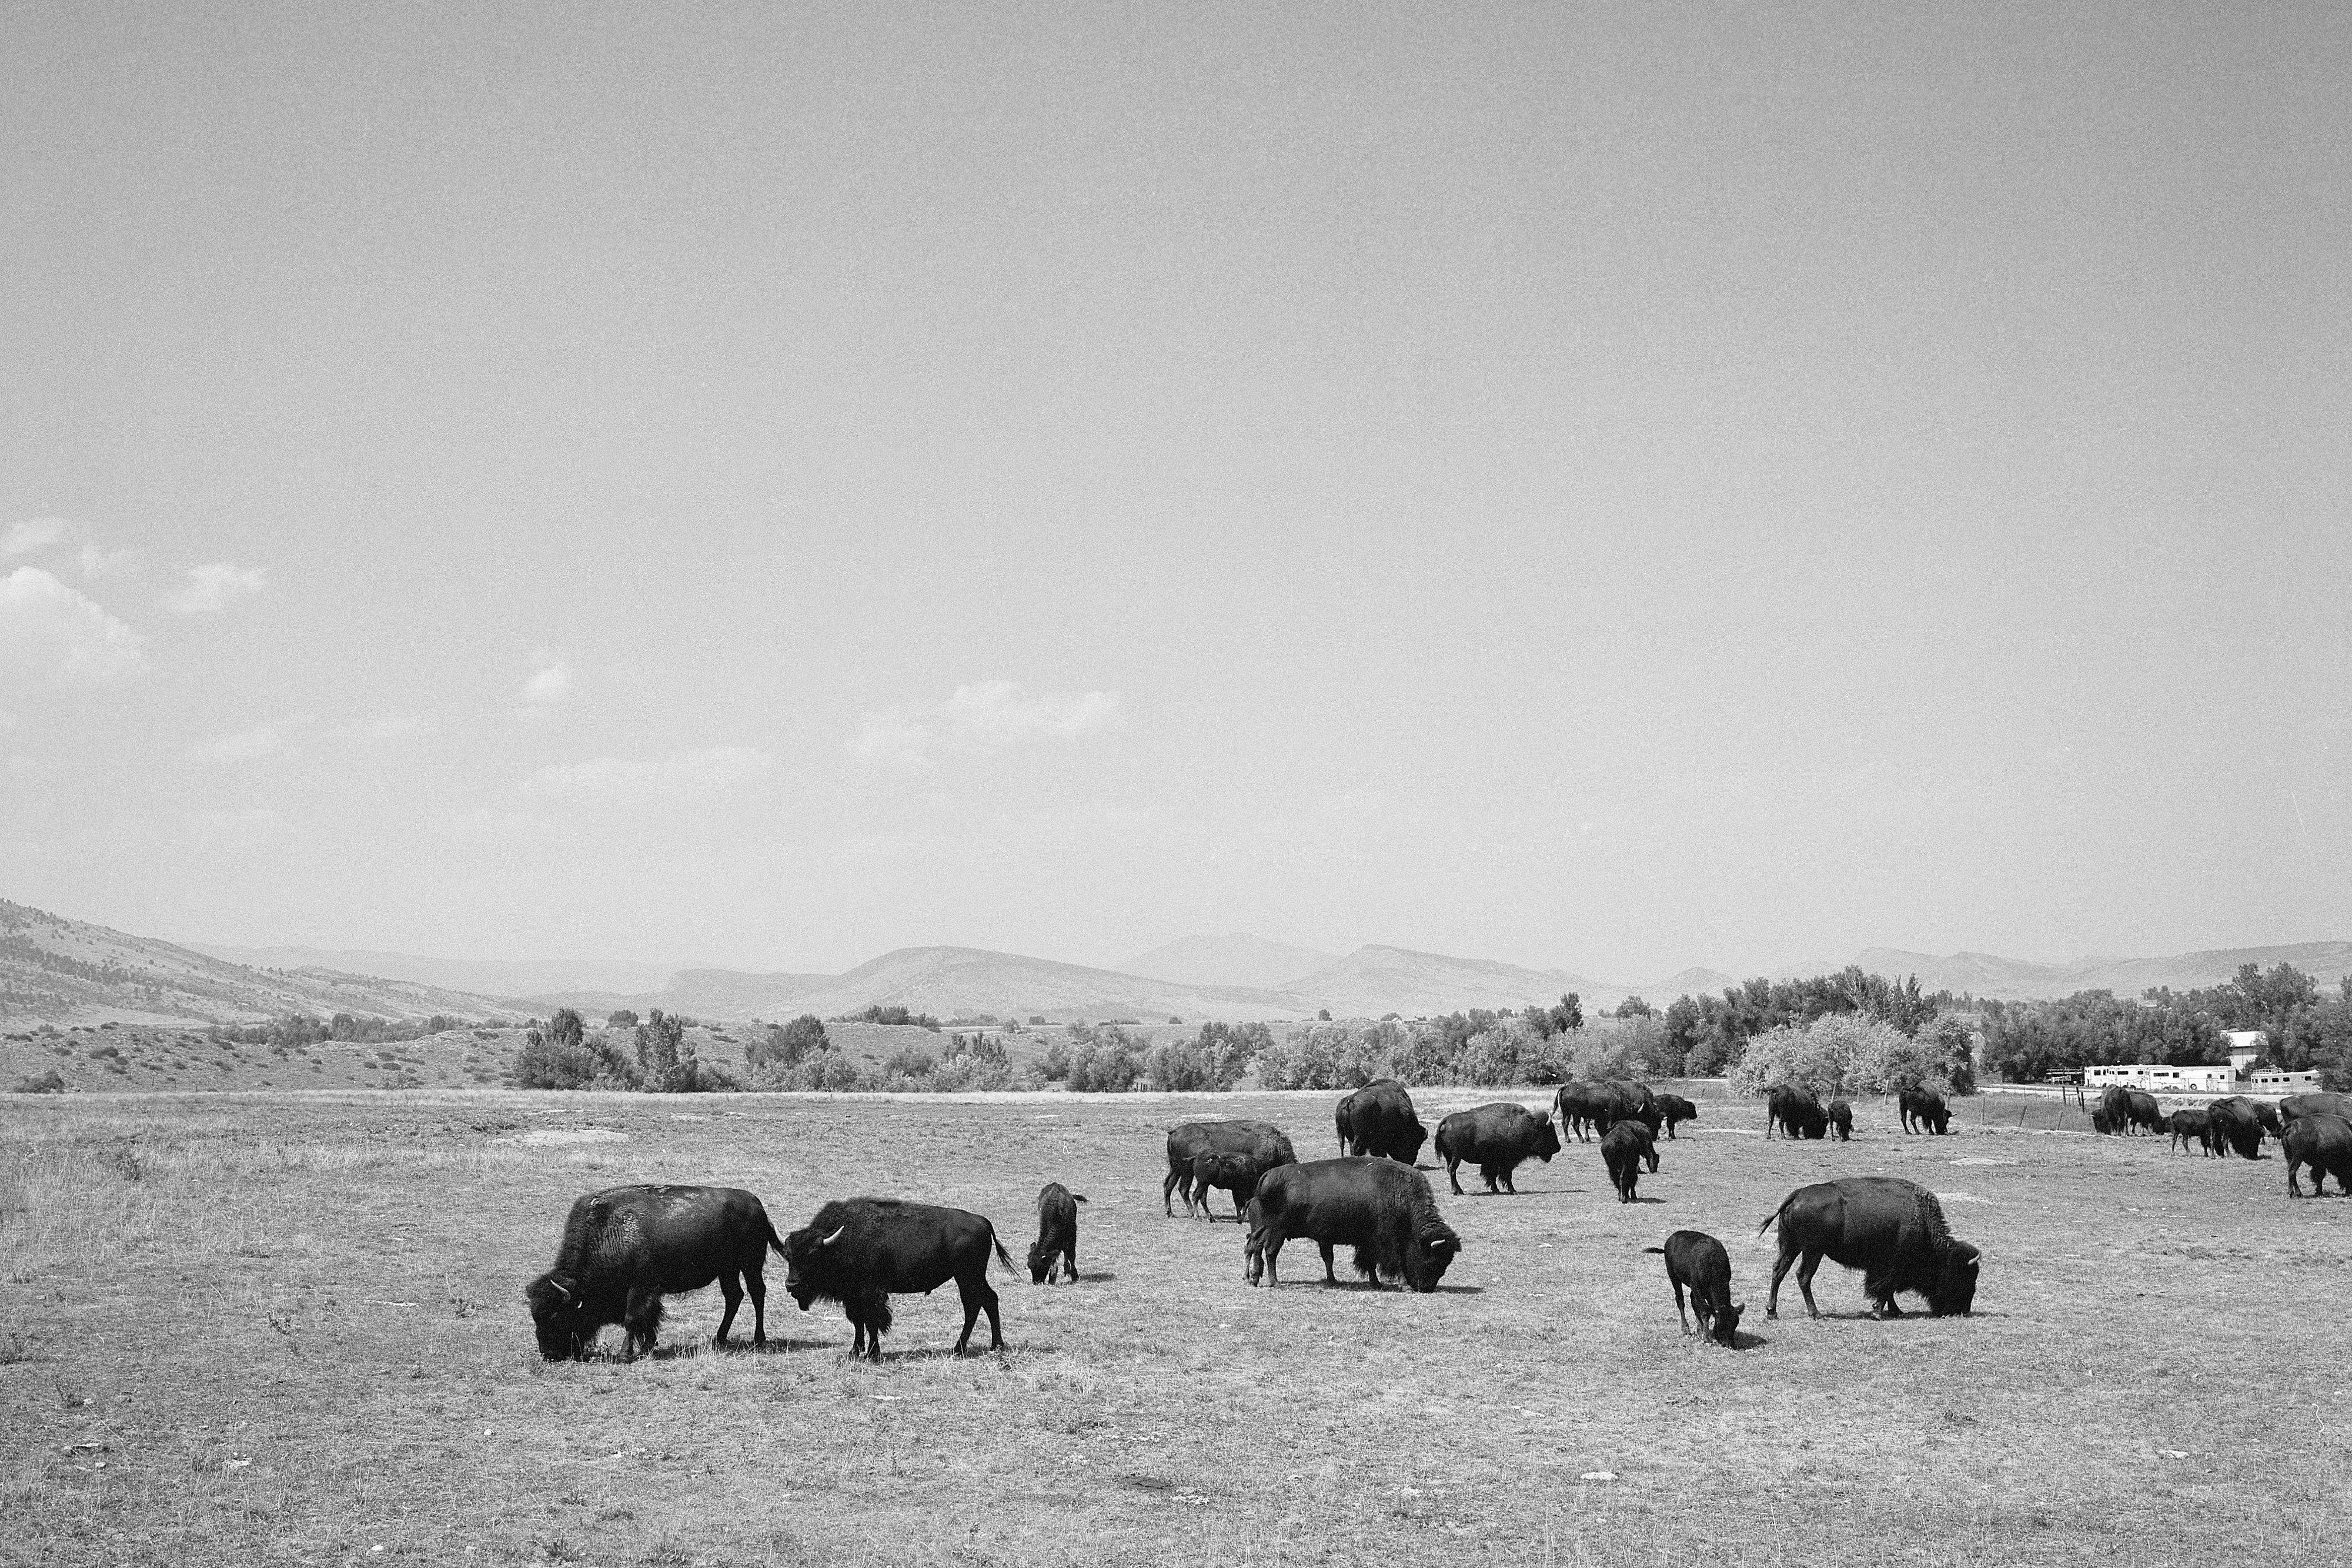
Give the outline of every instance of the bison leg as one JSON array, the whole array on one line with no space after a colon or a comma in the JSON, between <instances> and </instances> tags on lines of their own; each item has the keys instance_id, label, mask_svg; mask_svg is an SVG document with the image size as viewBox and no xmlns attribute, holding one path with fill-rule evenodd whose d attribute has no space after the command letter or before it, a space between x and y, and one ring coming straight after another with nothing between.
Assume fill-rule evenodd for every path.
<instances>
[{"instance_id":1,"label":"bison leg","mask_svg":"<svg viewBox=\"0 0 2352 1568\"><path fill-rule=\"evenodd\" d=\"M1465 1196L1464 1191L1458 1180L1459 1158L1449 1154L1445 1158L1446 1168L1453 1193L1456 1196Z\"/></svg>"},{"instance_id":2,"label":"bison leg","mask_svg":"<svg viewBox=\"0 0 2352 1568\"><path fill-rule=\"evenodd\" d=\"M728 1335L739 1310L744 1292L737 1275L732 1272L723 1272L718 1277L724 1301L722 1318L713 1340L714 1346L723 1347L727 1343Z\"/></svg>"},{"instance_id":3,"label":"bison leg","mask_svg":"<svg viewBox=\"0 0 2352 1568\"><path fill-rule=\"evenodd\" d=\"M1500 1173L1502 1185L1507 1193L1516 1196L1515 1175L1515 1167L1505 1166Z\"/></svg>"},{"instance_id":4,"label":"bison leg","mask_svg":"<svg viewBox=\"0 0 2352 1568\"><path fill-rule=\"evenodd\" d=\"M1262 1275L1267 1289L1278 1287L1277 1258L1286 1239L1279 1231L1262 1231L1253 1236L1246 1275L1249 1284L1256 1286Z\"/></svg>"},{"instance_id":5,"label":"bison leg","mask_svg":"<svg viewBox=\"0 0 2352 1568\"><path fill-rule=\"evenodd\" d=\"M1777 1301L1779 1291L1798 1251L1784 1242L1775 1264L1768 1301L1767 1318L1777 1318Z\"/></svg>"},{"instance_id":6,"label":"bison leg","mask_svg":"<svg viewBox=\"0 0 2352 1568\"><path fill-rule=\"evenodd\" d=\"M1670 1276L1679 1319L1682 1324L1682 1332L1685 1336L1691 1332L1689 1320L1685 1311L1685 1286L1680 1279ZM1705 1303L1701 1301L1698 1305L1701 1323L1704 1328L1706 1321Z\"/></svg>"},{"instance_id":7,"label":"bison leg","mask_svg":"<svg viewBox=\"0 0 2352 1568\"><path fill-rule=\"evenodd\" d=\"M1172 1197L1179 1182L1180 1173L1172 1165L1163 1181L1163 1215L1172 1218Z\"/></svg>"},{"instance_id":8,"label":"bison leg","mask_svg":"<svg viewBox=\"0 0 2352 1568\"><path fill-rule=\"evenodd\" d=\"M1811 1287L1812 1279L1818 1268L1822 1256L1821 1252L1809 1250L1805 1253L1798 1270L1797 1279L1801 1292L1805 1301L1810 1316L1817 1319L1820 1315Z\"/></svg>"},{"instance_id":9,"label":"bison leg","mask_svg":"<svg viewBox=\"0 0 2352 1568\"><path fill-rule=\"evenodd\" d=\"M2297 1180L2298 1166L2291 1157L2287 1166L2287 1186L2291 1197L2302 1197L2302 1194ZM2324 1182L2324 1175L2317 1175L2315 1183L2315 1192Z\"/></svg>"},{"instance_id":10,"label":"bison leg","mask_svg":"<svg viewBox=\"0 0 2352 1568\"><path fill-rule=\"evenodd\" d=\"M1334 1247L1330 1241L1318 1241L1326 1274L1326 1283L1334 1286L1337 1282L1334 1269Z\"/></svg>"},{"instance_id":11,"label":"bison leg","mask_svg":"<svg viewBox=\"0 0 2352 1568\"><path fill-rule=\"evenodd\" d=\"M955 1346L955 1354L960 1356L965 1353L973 1328L982 1309L987 1312L992 1325L992 1349L1003 1349L997 1295L982 1275L968 1278L959 1277L958 1282L965 1315L963 1328Z\"/></svg>"}]
</instances>

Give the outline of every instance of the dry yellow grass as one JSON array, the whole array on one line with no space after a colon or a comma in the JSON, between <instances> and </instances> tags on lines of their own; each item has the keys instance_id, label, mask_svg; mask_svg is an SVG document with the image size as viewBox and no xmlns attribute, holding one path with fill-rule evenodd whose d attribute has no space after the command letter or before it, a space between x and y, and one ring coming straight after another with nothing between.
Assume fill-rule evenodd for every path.
<instances>
[{"instance_id":1,"label":"dry yellow grass","mask_svg":"<svg viewBox=\"0 0 2352 1568\"><path fill-rule=\"evenodd\" d=\"M1853 1145L1765 1143L1754 1107L1711 1103L1630 1207L1614 1202L1591 1145L1522 1170L1519 1197L1439 1198L1468 1247L1439 1295L1242 1285L1238 1228L1160 1216L1160 1136L1171 1122L1207 1113L1264 1115L1287 1127L1306 1158L1330 1153L1329 1095L968 1103L428 1093L8 1099L0 1107L0 1555L53 1563L1310 1562L2116 1563L2319 1560L2347 1514L2347 1385L2331 1307L2352 1276L2352 1203L2288 1201L2281 1165L2172 1156L2161 1144L1997 1127L2015 1108L1968 1104L1953 1138L1902 1138L1889 1105L1866 1105ZM535 1355L518 1291L550 1259L566 1206L579 1191L640 1178L749 1186L787 1228L836 1195L901 1193L985 1212L1018 1255L1045 1179L1082 1191L1081 1284L1042 1288L1001 1278L1010 1354L945 1359L960 1319L951 1297L903 1299L884 1365L853 1364L838 1312L795 1312L772 1271L769 1353L708 1354L717 1292L675 1301L658 1358L547 1366ZM1905 1174L1945 1193L1955 1231L1986 1249L1980 1315L1969 1321L1805 1320L1790 1286L1778 1322L1761 1317L1772 1248L1754 1228L1792 1186L1835 1173ZM1725 1239L1760 1344L1737 1354L1681 1338L1653 1245L1685 1225ZM1855 1279L1825 1265L1817 1291L1832 1315L1861 1311ZM1491 1094L1423 1094L1424 1118ZM521 1141L596 1127L625 1139Z\"/></svg>"}]
</instances>

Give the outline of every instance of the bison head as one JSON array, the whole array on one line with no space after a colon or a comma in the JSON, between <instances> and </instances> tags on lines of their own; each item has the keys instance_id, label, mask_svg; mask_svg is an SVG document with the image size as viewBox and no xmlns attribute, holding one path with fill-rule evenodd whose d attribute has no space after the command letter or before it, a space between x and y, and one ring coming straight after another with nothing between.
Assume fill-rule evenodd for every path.
<instances>
[{"instance_id":1,"label":"bison head","mask_svg":"<svg viewBox=\"0 0 2352 1568\"><path fill-rule=\"evenodd\" d=\"M1415 1119L1403 1139L1404 1150L1402 1163L1410 1166L1416 1165L1421 1152L1429 1135L1428 1129Z\"/></svg>"},{"instance_id":2,"label":"bison head","mask_svg":"<svg viewBox=\"0 0 2352 1568\"><path fill-rule=\"evenodd\" d=\"M1730 1305L1716 1312L1708 1328L1708 1335L1716 1343L1727 1348L1737 1349L1737 1329L1745 1307L1743 1303Z\"/></svg>"},{"instance_id":3,"label":"bison head","mask_svg":"<svg viewBox=\"0 0 2352 1568\"><path fill-rule=\"evenodd\" d=\"M1943 1255L1935 1291L1930 1297L1931 1312L1936 1315L1969 1315L1979 1280L1980 1255L1976 1246L1956 1240L1949 1243Z\"/></svg>"},{"instance_id":4,"label":"bison head","mask_svg":"<svg viewBox=\"0 0 2352 1568\"><path fill-rule=\"evenodd\" d=\"M604 1321L593 1311L577 1281L551 1272L539 1278L526 1288L525 1295L533 1320L535 1335L543 1357L551 1361L583 1358Z\"/></svg>"},{"instance_id":5,"label":"bison head","mask_svg":"<svg viewBox=\"0 0 2352 1568\"><path fill-rule=\"evenodd\" d=\"M1562 1146L1556 1129L1549 1117L1540 1117L1532 1153L1547 1164L1560 1151Z\"/></svg>"},{"instance_id":6,"label":"bison head","mask_svg":"<svg viewBox=\"0 0 2352 1568\"><path fill-rule=\"evenodd\" d=\"M1034 1284L1045 1284L1058 1250L1050 1249L1043 1239L1031 1245L1027 1256L1028 1263Z\"/></svg>"},{"instance_id":7,"label":"bison head","mask_svg":"<svg viewBox=\"0 0 2352 1568\"><path fill-rule=\"evenodd\" d=\"M827 1234L812 1226L794 1230L783 1239L783 1250L787 1265L786 1290L801 1311L807 1312L817 1298L838 1296L838 1288L835 1281L836 1248L846 1228L845 1223Z\"/></svg>"},{"instance_id":8,"label":"bison head","mask_svg":"<svg viewBox=\"0 0 2352 1568\"><path fill-rule=\"evenodd\" d=\"M1433 1292L1463 1244L1457 1233L1443 1222L1433 1219L1418 1235L1407 1255L1405 1270L1406 1282L1412 1291L1423 1293Z\"/></svg>"}]
</instances>

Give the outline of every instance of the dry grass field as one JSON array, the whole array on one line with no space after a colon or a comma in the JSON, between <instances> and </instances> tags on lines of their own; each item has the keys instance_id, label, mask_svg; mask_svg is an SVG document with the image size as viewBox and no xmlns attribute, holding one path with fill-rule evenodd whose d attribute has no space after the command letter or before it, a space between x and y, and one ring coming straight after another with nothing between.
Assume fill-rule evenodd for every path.
<instances>
[{"instance_id":1,"label":"dry grass field","mask_svg":"<svg viewBox=\"0 0 2352 1568\"><path fill-rule=\"evenodd\" d=\"M972 1101L547 1095L426 1091L5 1098L0 1115L0 1558L47 1563L1291 1563L2151 1564L2340 1560L2352 1445L2338 1301L2352 1285L2352 1202L2290 1202L2281 1164L2172 1155L2163 1143L2036 1130L2032 1113L1997 1098L1966 1103L1950 1138L1902 1137L1889 1104L1865 1104L1852 1145L1766 1143L1756 1106L1711 1103L1631 1207L1615 1203L1591 1145L1522 1171L1518 1197L1439 1197L1467 1248L1437 1295L1322 1287L1306 1247L1276 1292L1243 1285L1238 1228L1160 1215L1161 1136L1173 1121L1231 1113L1276 1120L1308 1159L1331 1154L1330 1095ZM768 1351L709 1352L718 1292L674 1300L661 1354L636 1362L541 1363L520 1300L579 1192L638 1179L748 1186L790 1229L832 1196L918 1196L988 1214L1018 1260L1045 1179L1085 1192L1079 1284L1041 1288L1001 1277L1010 1354L953 1360L954 1292L901 1300L886 1364L853 1365L837 1309L796 1312L772 1270ZM1976 1318L1870 1322L1854 1277L1825 1264L1817 1323L1788 1287L1780 1321L1762 1316L1772 1247L1755 1228L1796 1184L1864 1171L1905 1175L1943 1193L1954 1229L1986 1253ZM1731 1249L1752 1343L1738 1354L1681 1338L1658 1259L1639 1251L1681 1226L1715 1232ZM1428 1092L1423 1119L1487 1096Z\"/></svg>"}]
</instances>

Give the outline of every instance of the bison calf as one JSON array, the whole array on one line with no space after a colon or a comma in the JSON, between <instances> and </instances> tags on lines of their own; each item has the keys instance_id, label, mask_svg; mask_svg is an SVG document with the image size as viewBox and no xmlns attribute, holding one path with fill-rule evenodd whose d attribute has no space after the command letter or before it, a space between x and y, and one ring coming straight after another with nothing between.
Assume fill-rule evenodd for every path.
<instances>
[{"instance_id":1,"label":"bison calf","mask_svg":"<svg viewBox=\"0 0 2352 1568\"><path fill-rule=\"evenodd\" d=\"M783 1250L757 1196L740 1189L691 1186L635 1185L581 1197L571 1207L555 1265L525 1289L540 1349L547 1360L582 1359L603 1327L619 1322L626 1328L625 1358L655 1346L665 1296L720 1283L726 1307L713 1343L724 1344L747 1286L755 1313L754 1343L765 1343L763 1264L768 1249Z\"/></svg>"},{"instance_id":2,"label":"bison calf","mask_svg":"<svg viewBox=\"0 0 2352 1568\"><path fill-rule=\"evenodd\" d=\"M1853 1113L1850 1103L1842 1098L1832 1101L1824 1110L1829 1124L1834 1131L1838 1141L1850 1141L1853 1128Z\"/></svg>"},{"instance_id":3,"label":"bison calf","mask_svg":"<svg viewBox=\"0 0 2352 1568\"><path fill-rule=\"evenodd\" d=\"M1699 1112L1696 1104L1684 1096L1669 1093L1655 1095L1655 1103L1662 1118L1665 1134L1670 1141L1677 1138L1676 1128L1681 1122L1698 1119Z\"/></svg>"},{"instance_id":4,"label":"bison calf","mask_svg":"<svg viewBox=\"0 0 2352 1568\"><path fill-rule=\"evenodd\" d=\"M1723 1346L1738 1349L1736 1330L1745 1306L1730 1302L1731 1267L1726 1248L1713 1236L1693 1230L1679 1230L1670 1235L1664 1246L1643 1249L1645 1252L1663 1254L1685 1334L1690 1332L1689 1317L1685 1313L1685 1293L1687 1290L1703 1333Z\"/></svg>"},{"instance_id":5,"label":"bison calf","mask_svg":"<svg viewBox=\"0 0 2352 1568\"><path fill-rule=\"evenodd\" d=\"M1650 1172L1655 1174L1660 1161L1649 1128L1640 1122L1622 1119L1601 1140L1600 1148L1608 1174L1622 1203L1636 1202L1636 1188L1642 1164L1645 1159Z\"/></svg>"},{"instance_id":6,"label":"bison calf","mask_svg":"<svg viewBox=\"0 0 2352 1568\"><path fill-rule=\"evenodd\" d=\"M1049 1183L1042 1188L1038 1197L1039 1236L1027 1255L1034 1283L1042 1284L1051 1281L1057 1261L1069 1282L1078 1279L1076 1260L1077 1225L1076 1205L1087 1201L1082 1195L1075 1195L1060 1183Z\"/></svg>"}]
</instances>

